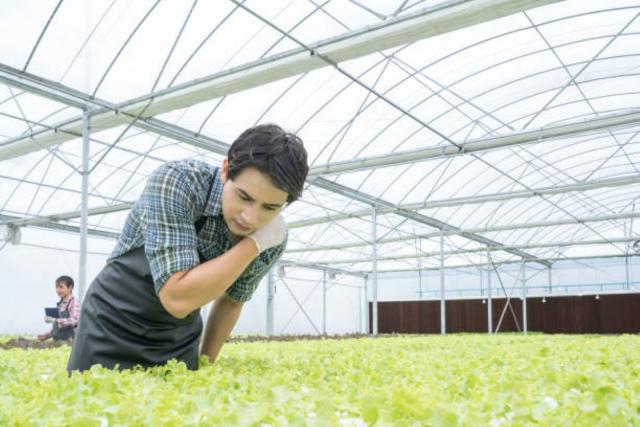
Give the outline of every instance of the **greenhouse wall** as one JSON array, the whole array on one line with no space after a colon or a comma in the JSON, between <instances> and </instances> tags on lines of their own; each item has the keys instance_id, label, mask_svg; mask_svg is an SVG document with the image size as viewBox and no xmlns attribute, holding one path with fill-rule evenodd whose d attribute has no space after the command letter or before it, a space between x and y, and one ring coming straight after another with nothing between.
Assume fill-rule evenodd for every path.
<instances>
[{"instance_id":1,"label":"greenhouse wall","mask_svg":"<svg viewBox=\"0 0 640 427\"><path fill-rule=\"evenodd\" d=\"M0 299L0 334L40 334L48 330L48 326L44 321L44 307L53 307L58 300L54 284L55 279L62 275L70 275L76 282L74 294L79 295L78 271L79 267L77 249L79 242L77 235L64 235L61 240L60 233L24 228L22 232L22 243L18 245L7 245L0 253L0 271L5 272L3 288L10 290L8 297ZM317 334L322 332L322 270L296 269L288 271L283 279L276 275L276 290L274 304L274 334ZM331 334L354 333L364 331L365 327L362 288L364 282L360 277L340 275L333 279L329 278L327 288L326 333ZM249 302L246 302L233 334L266 334L266 309L267 281L265 277ZM89 284L102 268L115 243L112 239L90 238L87 265L87 280ZM298 306L296 299L303 306L313 325ZM201 311L204 317L210 308L210 304ZM64 248L51 248L55 244Z\"/></svg>"},{"instance_id":2,"label":"greenhouse wall","mask_svg":"<svg viewBox=\"0 0 640 427\"><path fill-rule=\"evenodd\" d=\"M78 282L78 254L79 240L77 235L23 227L20 245L8 244L0 254L0 268L5 274L5 287L10 290L10 297L0 300L0 334L39 334L48 328L43 321L43 308L55 305L57 298L54 289L54 278L64 274L71 275ZM322 286L323 274L321 270L287 268L284 277L275 274L274 334L338 334L362 332L366 330L366 312L362 290L365 280L361 277L349 275L328 276L327 294L326 325L323 329ZM597 259L578 261L556 262L552 268L552 287L548 289L548 269L536 264L526 264L524 269L527 280L527 292L528 296L559 295L601 294L638 291L640 274L637 255L629 258L629 286L624 258ZM406 273L381 273L378 279L378 301L416 301L440 298L440 274L438 270ZM445 294L447 299L483 298L487 296L487 271L479 268L451 269L445 271ZM266 278L246 305L233 333L239 334L266 334ZM498 265L498 274L491 272L492 296L505 296L500 286L501 281L509 295L518 296L522 294L522 272L520 264ZM90 237L87 265L87 279L89 283L102 268L115 243L112 239ZM372 280L368 279L368 300L372 301ZM208 307L204 307L203 315L208 314ZM77 285L74 294L80 293Z\"/></svg>"},{"instance_id":3,"label":"greenhouse wall","mask_svg":"<svg viewBox=\"0 0 640 427\"><path fill-rule=\"evenodd\" d=\"M624 294L569 296L534 297L526 299L527 330L531 332L560 333L640 333L640 293ZM403 301L378 303L378 329L380 333L440 333L440 301ZM446 301L446 333L467 332L487 332L487 299L468 299ZM514 332L523 330L523 300L519 298L510 299L510 304L513 314L509 307L505 310L506 298L492 299L492 330L502 332ZM368 308L371 312L372 303Z\"/></svg>"}]
</instances>

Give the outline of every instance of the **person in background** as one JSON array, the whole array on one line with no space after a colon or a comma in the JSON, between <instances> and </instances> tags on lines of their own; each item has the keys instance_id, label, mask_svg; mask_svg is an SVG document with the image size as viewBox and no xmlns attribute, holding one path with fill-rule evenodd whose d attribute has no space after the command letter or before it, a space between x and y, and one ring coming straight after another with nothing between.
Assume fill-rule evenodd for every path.
<instances>
[{"instance_id":1,"label":"person in background","mask_svg":"<svg viewBox=\"0 0 640 427\"><path fill-rule=\"evenodd\" d=\"M53 324L50 332L38 336L39 340L43 341L49 338L52 338L57 341L67 341L72 342L74 335L74 330L78 323L80 315L80 303L73 295L74 282L72 278L65 275L57 278L55 282L55 288L60 300L57 304L59 314L58 318L45 316L45 323Z\"/></svg>"}]
</instances>

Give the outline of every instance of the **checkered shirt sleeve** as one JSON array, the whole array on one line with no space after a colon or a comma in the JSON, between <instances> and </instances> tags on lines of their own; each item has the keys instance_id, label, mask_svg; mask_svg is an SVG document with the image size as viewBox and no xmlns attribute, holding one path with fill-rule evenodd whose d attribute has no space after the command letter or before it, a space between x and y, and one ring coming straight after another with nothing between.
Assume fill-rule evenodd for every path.
<instances>
[{"instance_id":1,"label":"checkered shirt sleeve","mask_svg":"<svg viewBox=\"0 0 640 427\"><path fill-rule=\"evenodd\" d=\"M171 163L167 163L156 170L151 176L139 200L138 213L142 217L145 254L148 259L156 293L165 284L172 274L192 268L198 265L200 261L197 249L197 235L194 224L197 215L195 203L195 196L185 172Z\"/></svg>"}]
</instances>

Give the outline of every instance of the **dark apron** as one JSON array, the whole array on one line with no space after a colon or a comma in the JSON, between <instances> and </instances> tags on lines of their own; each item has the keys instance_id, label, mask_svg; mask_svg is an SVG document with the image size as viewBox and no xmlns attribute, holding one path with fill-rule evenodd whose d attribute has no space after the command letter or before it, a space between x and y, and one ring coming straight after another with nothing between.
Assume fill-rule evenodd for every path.
<instances>
[{"instance_id":1,"label":"dark apron","mask_svg":"<svg viewBox=\"0 0 640 427\"><path fill-rule=\"evenodd\" d=\"M54 322L51 334L53 339L57 341L68 341L69 339L73 339L75 326L68 326L60 328L56 322ZM69 318L70 316L68 309L71 299L67 303L67 307L65 311L62 311L61 308L63 303L58 303L58 312L60 318Z\"/></svg>"},{"instance_id":2,"label":"dark apron","mask_svg":"<svg viewBox=\"0 0 640 427\"><path fill-rule=\"evenodd\" d=\"M198 367L199 340L203 325L199 308L181 320L172 316L163 308L155 291L148 261L144 252L144 247L140 247L110 261L93 281L83 301L80 318L68 365L68 371L89 369L92 365L99 364L107 368L129 369L137 365L144 367L162 365L174 358L185 363L188 369L195 371Z\"/></svg>"}]
</instances>

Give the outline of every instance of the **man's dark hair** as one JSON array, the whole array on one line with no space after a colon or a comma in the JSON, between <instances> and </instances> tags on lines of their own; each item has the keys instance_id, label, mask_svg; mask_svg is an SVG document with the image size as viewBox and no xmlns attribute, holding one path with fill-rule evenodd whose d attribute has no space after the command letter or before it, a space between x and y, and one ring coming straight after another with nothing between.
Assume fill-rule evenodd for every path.
<instances>
[{"instance_id":1,"label":"man's dark hair","mask_svg":"<svg viewBox=\"0 0 640 427\"><path fill-rule=\"evenodd\" d=\"M247 129L233 142L228 152L228 178L232 180L246 168L253 167L270 178L274 186L288 193L287 203L291 203L300 197L309 168L307 164L307 154L301 139L294 134L286 132L280 127L274 124L264 124Z\"/></svg>"},{"instance_id":2,"label":"man's dark hair","mask_svg":"<svg viewBox=\"0 0 640 427\"><path fill-rule=\"evenodd\" d=\"M55 282L56 284L61 283L65 284L67 287L72 289L74 287L74 283L73 279L69 276L64 275L59 277L58 277Z\"/></svg>"}]
</instances>

